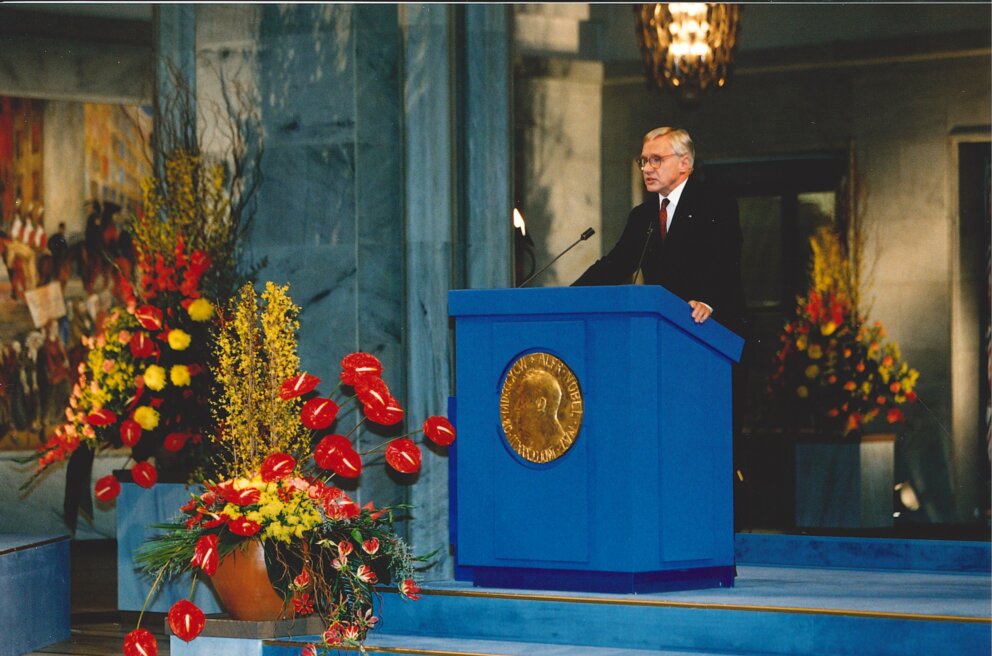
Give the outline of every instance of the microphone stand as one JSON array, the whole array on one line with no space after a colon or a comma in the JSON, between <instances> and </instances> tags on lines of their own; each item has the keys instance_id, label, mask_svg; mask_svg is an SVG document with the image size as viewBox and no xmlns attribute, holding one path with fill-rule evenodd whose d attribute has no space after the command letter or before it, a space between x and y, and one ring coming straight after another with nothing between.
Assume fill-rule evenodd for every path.
<instances>
[{"instance_id":1,"label":"microphone stand","mask_svg":"<svg viewBox=\"0 0 992 656\"><path fill-rule=\"evenodd\" d=\"M580 237L552 260L517 286L517 288L521 288L525 286L531 281L546 270L560 258L582 241L586 240L590 237L595 234L595 230L590 227L585 230Z\"/></svg>"},{"instance_id":2,"label":"microphone stand","mask_svg":"<svg viewBox=\"0 0 992 656\"><path fill-rule=\"evenodd\" d=\"M637 266L632 275L631 284L634 284L637 278L638 273L641 269L646 252L654 226L654 222L649 222L645 242Z\"/></svg>"}]
</instances>

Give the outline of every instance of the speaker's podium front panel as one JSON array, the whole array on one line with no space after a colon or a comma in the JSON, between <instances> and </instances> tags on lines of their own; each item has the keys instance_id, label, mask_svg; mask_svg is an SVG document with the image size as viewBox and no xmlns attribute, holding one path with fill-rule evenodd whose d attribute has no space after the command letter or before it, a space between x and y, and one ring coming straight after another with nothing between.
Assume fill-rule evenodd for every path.
<instances>
[{"instance_id":1,"label":"speaker's podium front panel","mask_svg":"<svg viewBox=\"0 0 992 656\"><path fill-rule=\"evenodd\" d=\"M449 314L455 318L457 419L455 541L456 562L479 586L626 592L733 585L731 366L739 358L743 340L714 321L695 325L685 302L658 286L617 287L471 290L449 292Z\"/></svg>"}]
</instances>

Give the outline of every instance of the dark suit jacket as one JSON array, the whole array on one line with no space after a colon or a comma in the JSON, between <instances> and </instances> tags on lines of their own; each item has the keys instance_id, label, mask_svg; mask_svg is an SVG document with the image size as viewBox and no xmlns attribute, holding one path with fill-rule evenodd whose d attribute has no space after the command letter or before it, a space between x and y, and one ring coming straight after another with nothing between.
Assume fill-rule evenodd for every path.
<instances>
[{"instance_id":1,"label":"dark suit jacket","mask_svg":"<svg viewBox=\"0 0 992 656\"><path fill-rule=\"evenodd\" d=\"M661 241L659 227L659 194L650 194L646 202L631 211L620 239L610 252L591 266L574 284L578 286L626 284L630 282L644 253L642 267L645 284L659 284L683 299L701 301L713 307L713 318L738 333L743 333L744 301L740 270L742 238L736 199L704 185L690 176L683 190L666 239Z\"/></svg>"}]
</instances>

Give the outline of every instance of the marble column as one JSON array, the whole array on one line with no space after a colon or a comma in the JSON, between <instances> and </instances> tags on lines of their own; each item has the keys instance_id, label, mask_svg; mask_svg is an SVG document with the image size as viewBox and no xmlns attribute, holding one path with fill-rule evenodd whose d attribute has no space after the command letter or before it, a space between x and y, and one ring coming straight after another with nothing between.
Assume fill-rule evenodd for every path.
<instances>
[{"instance_id":1,"label":"marble column","mask_svg":"<svg viewBox=\"0 0 992 656\"><path fill-rule=\"evenodd\" d=\"M447 291L455 287L486 288L507 286L510 281L512 214L510 172L510 81L508 9L499 5L485 6L469 5L462 9L435 5L411 5L404 7L405 49L406 218L407 334L409 364L408 405L411 416L443 413L447 399L453 392L453 334L447 318ZM410 532L415 551L424 552L448 545L448 463L446 449L425 448L424 461L418 484L411 490L414 519ZM450 555L442 551L429 575L435 578L451 577Z\"/></svg>"},{"instance_id":2,"label":"marble column","mask_svg":"<svg viewBox=\"0 0 992 656\"><path fill-rule=\"evenodd\" d=\"M384 378L398 400L406 398L403 302L403 239L402 126L398 67L400 58L396 5L263 5L256 39L259 109L265 135L262 184L257 196L258 205L250 235L249 258L264 265L256 278L289 285L290 296L300 308L299 354L302 368L324 380L321 389L329 392L337 380L342 356L359 349L373 353L384 363ZM359 485L348 492L359 502L373 500L379 505L406 501L405 488L391 479L380 459L368 459ZM359 449L380 444L396 431L364 429L356 435ZM356 417L352 414L339 419L340 432L347 433Z\"/></svg>"},{"instance_id":3,"label":"marble column","mask_svg":"<svg viewBox=\"0 0 992 656\"><path fill-rule=\"evenodd\" d=\"M467 209L465 264L465 288L505 287L511 284L511 246L513 242L512 219L512 186L511 182L512 140L510 42L509 31L511 9L505 4L470 4L465 7L465 123L465 193Z\"/></svg>"},{"instance_id":4,"label":"marble column","mask_svg":"<svg viewBox=\"0 0 992 656\"><path fill-rule=\"evenodd\" d=\"M414 417L441 413L452 390L450 334L448 326L446 297L452 275L452 240L456 203L454 175L453 71L452 67L453 29L453 9L447 5L406 5L403 9L405 82L404 87L406 226L406 315L409 368L407 410ZM419 483L411 491L413 514L410 535L415 552L431 551L447 545L447 458L425 448ZM438 578L449 576L452 568L445 548L429 575Z\"/></svg>"}]
</instances>

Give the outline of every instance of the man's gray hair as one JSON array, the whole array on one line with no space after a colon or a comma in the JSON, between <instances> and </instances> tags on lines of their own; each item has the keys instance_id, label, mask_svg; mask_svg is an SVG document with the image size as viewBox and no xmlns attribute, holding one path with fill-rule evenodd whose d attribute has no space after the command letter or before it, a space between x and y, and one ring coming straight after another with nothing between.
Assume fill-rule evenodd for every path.
<instances>
[{"instance_id":1,"label":"man's gray hair","mask_svg":"<svg viewBox=\"0 0 992 656\"><path fill-rule=\"evenodd\" d=\"M688 156L689 160L690 170L694 165L694 146L692 140L687 131L682 129L667 127L659 127L648 132L644 137L642 143L646 143L660 137L668 136L673 149L673 153L680 157Z\"/></svg>"}]
</instances>

